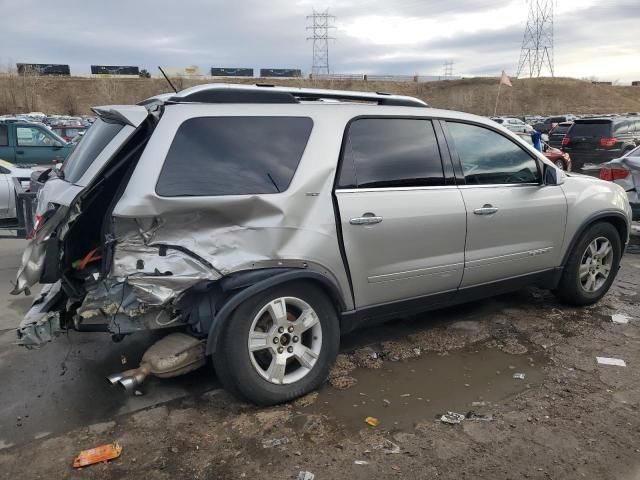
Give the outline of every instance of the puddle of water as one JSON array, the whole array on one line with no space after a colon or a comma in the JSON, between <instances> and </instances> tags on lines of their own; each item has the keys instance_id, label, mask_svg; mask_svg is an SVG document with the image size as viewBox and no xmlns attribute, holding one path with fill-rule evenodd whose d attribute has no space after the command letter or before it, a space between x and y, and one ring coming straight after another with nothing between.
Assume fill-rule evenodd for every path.
<instances>
[{"instance_id":1,"label":"puddle of water","mask_svg":"<svg viewBox=\"0 0 640 480\"><path fill-rule=\"evenodd\" d=\"M447 355L425 354L416 359L404 362L385 362L382 369L358 369L351 374L359 382L348 390L337 390L325 384L315 404L302 410L308 413L322 413L333 417L346 426L358 429L366 427L364 420L368 415L380 419L380 428L392 430L412 430L416 423L431 420L438 414L448 411L463 413L473 410L479 413L492 414L491 403L504 399L542 381L544 376L542 369L544 361L542 356L520 355L510 355L494 349L485 349L476 351L457 351ZM512 378L514 373L525 373L525 380ZM472 406L472 402L486 402L486 406Z\"/></svg>"}]
</instances>

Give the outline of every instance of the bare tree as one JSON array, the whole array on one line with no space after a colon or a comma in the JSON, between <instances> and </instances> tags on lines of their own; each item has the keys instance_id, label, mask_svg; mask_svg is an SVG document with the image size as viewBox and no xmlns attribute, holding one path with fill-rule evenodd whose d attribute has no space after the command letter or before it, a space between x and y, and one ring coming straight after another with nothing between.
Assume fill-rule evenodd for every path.
<instances>
[{"instance_id":1,"label":"bare tree","mask_svg":"<svg viewBox=\"0 0 640 480\"><path fill-rule=\"evenodd\" d=\"M116 79L110 78L104 78L99 81L98 86L98 93L102 103L107 104L113 104L118 103L120 95L120 90L119 85Z\"/></svg>"},{"instance_id":2,"label":"bare tree","mask_svg":"<svg viewBox=\"0 0 640 480\"><path fill-rule=\"evenodd\" d=\"M79 107L77 97L71 92L67 92L63 100L63 105L65 110L68 115L74 116L79 114Z\"/></svg>"},{"instance_id":3,"label":"bare tree","mask_svg":"<svg viewBox=\"0 0 640 480\"><path fill-rule=\"evenodd\" d=\"M40 79L40 75L38 71L25 66L19 74L21 79L24 102L24 107L27 112L37 110L38 100L38 94Z\"/></svg>"},{"instance_id":4,"label":"bare tree","mask_svg":"<svg viewBox=\"0 0 640 480\"><path fill-rule=\"evenodd\" d=\"M16 69L11 62L8 62L5 70L1 72L0 79L2 83L2 88L0 88L0 113L8 114L15 113L19 110L19 99L21 91L19 78Z\"/></svg>"}]
</instances>

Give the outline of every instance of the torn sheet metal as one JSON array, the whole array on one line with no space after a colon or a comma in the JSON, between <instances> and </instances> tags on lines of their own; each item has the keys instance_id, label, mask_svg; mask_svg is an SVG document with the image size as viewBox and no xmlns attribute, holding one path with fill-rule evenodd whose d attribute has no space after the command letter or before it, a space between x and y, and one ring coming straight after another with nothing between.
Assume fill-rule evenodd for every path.
<instances>
[{"instance_id":1,"label":"torn sheet metal","mask_svg":"<svg viewBox=\"0 0 640 480\"><path fill-rule=\"evenodd\" d=\"M59 312L50 312L49 310L59 297L61 285L59 281L57 283L45 286L31 308L20 323L17 330L18 344L30 348L38 347L50 341L56 336L60 334L63 330L60 320Z\"/></svg>"}]
</instances>

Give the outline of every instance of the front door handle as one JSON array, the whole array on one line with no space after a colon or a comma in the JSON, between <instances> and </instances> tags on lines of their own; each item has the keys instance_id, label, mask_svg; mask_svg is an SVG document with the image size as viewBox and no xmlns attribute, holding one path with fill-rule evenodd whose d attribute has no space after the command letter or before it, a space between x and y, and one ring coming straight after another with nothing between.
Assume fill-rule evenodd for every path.
<instances>
[{"instance_id":1,"label":"front door handle","mask_svg":"<svg viewBox=\"0 0 640 480\"><path fill-rule=\"evenodd\" d=\"M368 212L364 213L362 217L358 217L350 219L350 224L355 225L367 225L376 224L382 222L383 218L379 216L376 216L374 213Z\"/></svg>"},{"instance_id":2,"label":"front door handle","mask_svg":"<svg viewBox=\"0 0 640 480\"><path fill-rule=\"evenodd\" d=\"M498 210L498 208L494 207L490 204L485 204L482 208L478 208L474 210L474 214L479 215L490 215L496 213Z\"/></svg>"}]
</instances>

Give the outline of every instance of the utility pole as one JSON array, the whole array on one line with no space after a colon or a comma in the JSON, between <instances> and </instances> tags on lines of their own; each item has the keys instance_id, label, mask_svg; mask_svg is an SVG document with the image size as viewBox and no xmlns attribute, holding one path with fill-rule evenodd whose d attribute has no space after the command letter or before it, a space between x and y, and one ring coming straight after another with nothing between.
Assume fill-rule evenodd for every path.
<instances>
[{"instance_id":1,"label":"utility pole","mask_svg":"<svg viewBox=\"0 0 640 480\"><path fill-rule=\"evenodd\" d=\"M528 18L525 28L518 67L517 76L539 77L546 73L554 76L554 0L528 0L529 6Z\"/></svg>"},{"instance_id":2,"label":"utility pole","mask_svg":"<svg viewBox=\"0 0 640 480\"><path fill-rule=\"evenodd\" d=\"M453 75L453 68L454 62L452 61L446 61L444 64L444 75L443 75L445 79L451 78Z\"/></svg>"},{"instance_id":3,"label":"utility pole","mask_svg":"<svg viewBox=\"0 0 640 480\"><path fill-rule=\"evenodd\" d=\"M307 21L311 21L311 25L309 25L305 28L312 34L306 40L313 40L313 51L312 74L330 74L329 59L329 40L336 39L329 35L330 29L336 28L333 24L336 17L329 14L329 10L319 11L313 10L312 15L307 16Z\"/></svg>"}]
</instances>

